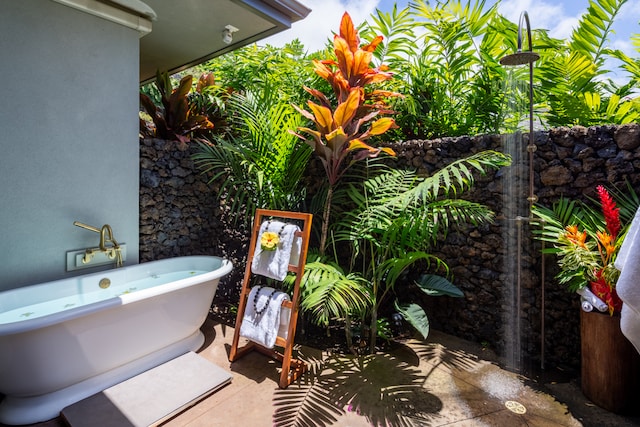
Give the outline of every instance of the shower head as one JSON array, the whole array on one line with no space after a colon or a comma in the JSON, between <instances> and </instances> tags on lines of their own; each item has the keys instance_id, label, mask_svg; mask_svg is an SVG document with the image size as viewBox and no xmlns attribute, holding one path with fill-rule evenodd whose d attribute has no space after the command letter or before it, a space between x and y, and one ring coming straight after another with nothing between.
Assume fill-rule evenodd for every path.
<instances>
[{"instance_id":1,"label":"shower head","mask_svg":"<svg viewBox=\"0 0 640 427\"><path fill-rule=\"evenodd\" d=\"M520 65L529 64L534 62L540 58L539 54L531 51L520 51L513 54L508 55L500 59L500 64L507 66L515 66Z\"/></svg>"},{"instance_id":2,"label":"shower head","mask_svg":"<svg viewBox=\"0 0 640 427\"><path fill-rule=\"evenodd\" d=\"M500 64L508 66L514 66L518 65L531 64L540 58L539 54L532 51L532 42L530 24L527 11L523 11L520 16L518 28L517 49L516 53L508 55L500 59ZM528 47L528 51L522 51L522 38L523 24L526 24Z\"/></svg>"}]
</instances>

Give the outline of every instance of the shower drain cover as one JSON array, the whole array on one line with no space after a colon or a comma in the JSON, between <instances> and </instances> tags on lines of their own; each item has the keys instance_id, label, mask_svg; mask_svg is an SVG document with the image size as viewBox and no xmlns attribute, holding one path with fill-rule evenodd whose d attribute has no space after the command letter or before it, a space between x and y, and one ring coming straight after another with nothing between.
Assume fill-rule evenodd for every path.
<instances>
[{"instance_id":1,"label":"shower drain cover","mask_svg":"<svg viewBox=\"0 0 640 427\"><path fill-rule=\"evenodd\" d=\"M505 404L506 408L512 412L518 414L525 414L526 410L525 406L518 402L514 401L506 401Z\"/></svg>"}]
</instances>

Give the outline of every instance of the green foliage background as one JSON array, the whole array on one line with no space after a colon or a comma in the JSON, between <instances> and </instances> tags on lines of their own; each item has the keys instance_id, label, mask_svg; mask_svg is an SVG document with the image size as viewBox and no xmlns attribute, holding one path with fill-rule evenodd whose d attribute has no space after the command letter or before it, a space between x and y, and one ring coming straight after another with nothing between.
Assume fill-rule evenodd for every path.
<instances>
[{"instance_id":1,"label":"green foliage background","mask_svg":"<svg viewBox=\"0 0 640 427\"><path fill-rule=\"evenodd\" d=\"M464 1L432 2L417 0L404 9L388 12L376 11L359 28L363 41L381 33L385 38L375 53L377 65L386 64L394 74L394 80L384 83L384 88L402 93L405 97L395 101L396 120L400 128L385 135L385 139L403 140L477 134L510 132L520 124L527 113L528 67L502 67L498 59L515 51L518 26L497 13L497 3L488 8L485 1ZM613 24L626 0L591 0L570 38L565 40L552 38L545 29L533 28L533 50L541 56L534 66L534 107L537 126L546 127L636 122L640 116L640 101L636 96L640 75L640 58L610 47L609 42ZM196 75L212 71L220 88L239 92L256 91L268 82L276 91L281 100L301 106L309 98L302 86L322 89L323 81L314 74L311 59L326 58L330 47L328 38L326 48L318 52L308 52L297 39L283 47L250 45L184 72ZM612 81L607 67L614 63L624 81ZM636 52L640 52L640 33L632 37ZM513 109L513 103L523 108Z\"/></svg>"}]
</instances>

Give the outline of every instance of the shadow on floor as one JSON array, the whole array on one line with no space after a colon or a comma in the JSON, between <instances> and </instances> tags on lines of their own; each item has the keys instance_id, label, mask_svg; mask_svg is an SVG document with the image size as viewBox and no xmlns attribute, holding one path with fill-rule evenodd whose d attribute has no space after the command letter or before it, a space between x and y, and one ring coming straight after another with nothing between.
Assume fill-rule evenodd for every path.
<instances>
[{"instance_id":1,"label":"shadow on floor","mask_svg":"<svg viewBox=\"0 0 640 427\"><path fill-rule=\"evenodd\" d=\"M302 346L296 347L297 357L306 360L309 366L308 373L285 390L278 388L279 364L271 359L256 352L250 353L232 364L227 361L234 330L209 317L202 327L207 340L197 354L234 375L230 384L162 424L167 427L211 427L237 425L242 427L293 426L346 426L355 427L378 426L400 427L409 426L497 426L605 426L640 427L640 417L611 414L588 402L581 392L577 380L545 382L546 375L534 380L501 369L494 354L478 345L433 330L427 342L408 340L387 353L361 357L337 355ZM60 427L65 425L60 418L35 425L41 427Z\"/></svg>"}]
</instances>

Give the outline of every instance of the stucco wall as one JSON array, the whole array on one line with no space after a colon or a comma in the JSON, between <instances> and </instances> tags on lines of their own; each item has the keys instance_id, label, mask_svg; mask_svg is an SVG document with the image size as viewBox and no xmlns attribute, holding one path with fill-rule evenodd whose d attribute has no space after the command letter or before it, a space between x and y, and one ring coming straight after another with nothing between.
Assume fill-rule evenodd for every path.
<instances>
[{"instance_id":1,"label":"stucco wall","mask_svg":"<svg viewBox=\"0 0 640 427\"><path fill-rule=\"evenodd\" d=\"M51 1L21 0L0 3L0 71L4 88L0 97L0 235L2 250L0 269L0 290L67 276L65 251L97 246L98 234L73 226L74 219L99 227L106 223L112 225L116 240L127 243L128 263L138 263L138 182L139 172L138 149L138 52L139 34L135 31Z\"/></svg>"}]
</instances>

